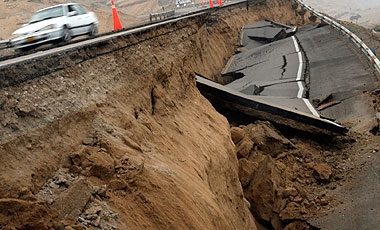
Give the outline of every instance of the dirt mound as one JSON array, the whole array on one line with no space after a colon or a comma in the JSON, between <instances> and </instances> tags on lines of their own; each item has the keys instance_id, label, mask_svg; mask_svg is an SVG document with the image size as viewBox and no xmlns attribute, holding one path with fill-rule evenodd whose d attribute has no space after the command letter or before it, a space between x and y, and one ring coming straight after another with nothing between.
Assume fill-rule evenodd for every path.
<instances>
[{"instance_id":1,"label":"dirt mound","mask_svg":"<svg viewBox=\"0 0 380 230\"><path fill-rule=\"evenodd\" d=\"M53 220L57 217L57 213L52 211L49 207L47 203L42 201L32 201L7 198L9 199L0 199L0 217L1 221L0 223L0 227L6 229L7 226L11 226L15 229L23 229L27 228L32 229L50 229L58 226L53 224Z\"/></svg>"},{"instance_id":2,"label":"dirt mound","mask_svg":"<svg viewBox=\"0 0 380 230\"><path fill-rule=\"evenodd\" d=\"M298 138L302 135L293 136L295 131L288 128L281 132L268 122L258 121L253 124L231 128L231 134L235 144L239 161L239 178L242 184L245 196L251 205L250 210L258 221L265 226L269 226L275 229L312 229L305 221L317 213L324 206L328 205L331 198L327 197L322 192L324 184L328 184L334 181L342 179L340 172L339 160L333 164L332 158L337 159L343 157L334 152L338 149L330 149L324 145L323 141L310 139L310 137ZM250 148L244 154L240 154L242 143L250 142ZM337 148L343 146L341 141L333 141ZM290 140L287 136L292 137Z\"/></svg>"}]
</instances>

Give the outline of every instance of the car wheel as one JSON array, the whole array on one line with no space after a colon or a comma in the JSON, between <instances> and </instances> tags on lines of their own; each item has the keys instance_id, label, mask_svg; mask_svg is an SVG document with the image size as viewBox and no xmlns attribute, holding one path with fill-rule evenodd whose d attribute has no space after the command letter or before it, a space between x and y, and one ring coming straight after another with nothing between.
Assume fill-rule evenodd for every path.
<instances>
[{"instance_id":1,"label":"car wheel","mask_svg":"<svg viewBox=\"0 0 380 230\"><path fill-rule=\"evenodd\" d=\"M97 34L98 30L97 26L93 24L92 24L89 30L89 34L88 32L89 37L93 37Z\"/></svg>"},{"instance_id":2,"label":"car wheel","mask_svg":"<svg viewBox=\"0 0 380 230\"><path fill-rule=\"evenodd\" d=\"M64 27L63 31L62 42L65 43L69 42L72 38L71 31L66 27Z\"/></svg>"},{"instance_id":3,"label":"car wheel","mask_svg":"<svg viewBox=\"0 0 380 230\"><path fill-rule=\"evenodd\" d=\"M34 48L32 47L25 47L21 48L16 48L15 50L15 54L23 54L32 50Z\"/></svg>"}]
</instances>

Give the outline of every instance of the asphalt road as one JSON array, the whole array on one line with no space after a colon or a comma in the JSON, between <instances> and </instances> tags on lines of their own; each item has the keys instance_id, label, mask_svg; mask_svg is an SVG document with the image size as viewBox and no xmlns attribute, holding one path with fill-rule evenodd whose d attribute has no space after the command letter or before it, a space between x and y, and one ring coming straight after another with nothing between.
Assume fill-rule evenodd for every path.
<instances>
[{"instance_id":1,"label":"asphalt road","mask_svg":"<svg viewBox=\"0 0 380 230\"><path fill-rule=\"evenodd\" d=\"M374 89L376 81L376 75L372 74L366 60L361 60L359 49L350 42L347 37L340 34L328 26L318 28L309 28L296 34L306 54L309 61L310 73L310 100L322 99L332 93L331 101L341 101L341 103L321 111L321 114L327 117L333 118L340 122L351 124L356 124L356 129L369 128L366 126L371 126L374 118L374 113L371 107L364 102L361 95L363 91Z\"/></svg>"},{"instance_id":2,"label":"asphalt road","mask_svg":"<svg viewBox=\"0 0 380 230\"><path fill-rule=\"evenodd\" d=\"M41 57L55 54L89 45L96 43L98 43L109 40L121 36L137 33L144 30L152 28L169 23L176 22L188 18L200 15L205 13L204 10L208 8L201 8L192 7L188 8L181 9L176 12L176 17L162 22L158 22L150 25L142 26L138 28L132 29L129 30L98 37L93 39L87 40L80 42L66 45L66 46L59 47L37 52L32 54L22 56L12 59L10 59L0 62L0 68L6 68L12 65L17 64L31 60L41 58ZM233 1L226 3L222 6L217 7L226 7L237 4L244 3L247 1L241 0L236 0L238 1Z\"/></svg>"},{"instance_id":3,"label":"asphalt road","mask_svg":"<svg viewBox=\"0 0 380 230\"><path fill-rule=\"evenodd\" d=\"M305 59L299 48L297 41L293 36L288 38L277 41L255 48L250 49L234 56L230 61L225 71L225 75L244 76L226 85L229 88L248 95L253 95L260 96L264 101L267 95L271 103L272 103L290 108L296 110L305 112L310 114L317 115L310 106L303 101L306 96L306 89L304 81L305 71L306 64L304 66ZM248 25L249 28L256 28L253 26L259 26L260 29L268 29L265 22L259 22L252 25ZM245 42L256 42L250 38Z\"/></svg>"},{"instance_id":4,"label":"asphalt road","mask_svg":"<svg viewBox=\"0 0 380 230\"><path fill-rule=\"evenodd\" d=\"M318 227L323 230L375 230L380 229L380 152L372 152L363 157L356 167L360 167L360 164L366 165L355 176L353 180L345 185L336 189L331 195L336 196L342 203L336 207L334 211L326 216L315 219L311 221L311 225Z\"/></svg>"}]
</instances>

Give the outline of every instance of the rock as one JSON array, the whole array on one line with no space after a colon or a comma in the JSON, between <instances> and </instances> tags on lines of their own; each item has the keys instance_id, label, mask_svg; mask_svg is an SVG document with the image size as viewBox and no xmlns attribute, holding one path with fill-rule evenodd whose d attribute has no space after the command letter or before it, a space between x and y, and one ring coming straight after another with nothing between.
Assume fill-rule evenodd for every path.
<instances>
[{"instance_id":1,"label":"rock","mask_svg":"<svg viewBox=\"0 0 380 230\"><path fill-rule=\"evenodd\" d=\"M80 150L71 154L70 155L70 160L71 160L73 165L80 166L82 162L86 159L86 154L88 154L84 151L86 151L84 148Z\"/></svg>"},{"instance_id":2,"label":"rock","mask_svg":"<svg viewBox=\"0 0 380 230\"><path fill-rule=\"evenodd\" d=\"M65 177L64 175L58 175L55 181L56 184L59 185L64 186L68 186L68 181Z\"/></svg>"},{"instance_id":3,"label":"rock","mask_svg":"<svg viewBox=\"0 0 380 230\"><path fill-rule=\"evenodd\" d=\"M89 214L91 215L86 215L86 220L88 220L92 221L97 219L98 217L98 215L96 214Z\"/></svg>"},{"instance_id":4,"label":"rock","mask_svg":"<svg viewBox=\"0 0 380 230\"><path fill-rule=\"evenodd\" d=\"M243 157L248 158L250 154L254 144L248 137L244 137L236 146L238 157L239 158Z\"/></svg>"},{"instance_id":5,"label":"rock","mask_svg":"<svg viewBox=\"0 0 380 230\"><path fill-rule=\"evenodd\" d=\"M307 208L306 210L305 206L302 206L300 209L300 213L304 215L305 214L307 214Z\"/></svg>"},{"instance_id":6,"label":"rock","mask_svg":"<svg viewBox=\"0 0 380 230\"><path fill-rule=\"evenodd\" d=\"M279 213L281 205L283 199L279 198L277 190L281 187L283 187L281 176L279 170L275 165L274 161L271 157L267 156L259 165L259 167L252 181L244 192L245 196L254 208L252 213L257 217L259 221L263 221L270 222L275 212Z\"/></svg>"},{"instance_id":7,"label":"rock","mask_svg":"<svg viewBox=\"0 0 380 230\"><path fill-rule=\"evenodd\" d=\"M84 138L82 142L84 145L88 145L92 146L95 145L95 139L88 137L89 138Z\"/></svg>"},{"instance_id":8,"label":"rock","mask_svg":"<svg viewBox=\"0 0 380 230\"><path fill-rule=\"evenodd\" d=\"M341 180L344 178L344 174L342 173L338 173L340 174L336 174L334 178L336 179L334 180L338 180L336 181Z\"/></svg>"},{"instance_id":9,"label":"rock","mask_svg":"<svg viewBox=\"0 0 380 230\"><path fill-rule=\"evenodd\" d=\"M327 199L324 198L320 199L320 203L319 201L320 205L325 206L329 204L327 203L329 203Z\"/></svg>"},{"instance_id":10,"label":"rock","mask_svg":"<svg viewBox=\"0 0 380 230\"><path fill-rule=\"evenodd\" d=\"M297 196L298 192L296 191L298 190L292 187L287 187L283 192L283 196L286 198L292 196L294 197Z\"/></svg>"},{"instance_id":11,"label":"rock","mask_svg":"<svg viewBox=\"0 0 380 230\"><path fill-rule=\"evenodd\" d=\"M301 204L303 200L302 197L297 196L296 199L295 197L293 201L300 204L300 202Z\"/></svg>"},{"instance_id":12,"label":"rock","mask_svg":"<svg viewBox=\"0 0 380 230\"><path fill-rule=\"evenodd\" d=\"M114 191L118 190L122 190L126 188L128 185L125 181L118 179L112 179L109 183L109 188Z\"/></svg>"},{"instance_id":13,"label":"rock","mask_svg":"<svg viewBox=\"0 0 380 230\"><path fill-rule=\"evenodd\" d=\"M72 173L76 174L80 174L82 170L79 166L73 165L71 166L70 167L69 172Z\"/></svg>"},{"instance_id":14,"label":"rock","mask_svg":"<svg viewBox=\"0 0 380 230\"><path fill-rule=\"evenodd\" d=\"M114 165L114 161L107 153L103 152L92 152L90 156L89 157L90 165L90 169L89 171L91 176L94 176L99 178L103 180L107 180L111 178L114 174L115 172Z\"/></svg>"},{"instance_id":15,"label":"rock","mask_svg":"<svg viewBox=\"0 0 380 230\"><path fill-rule=\"evenodd\" d=\"M274 230L283 230L284 228L284 226L282 222L277 214L275 214L271 220L271 224Z\"/></svg>"},{"instance_id":16,"label":"rock","mask_svg":"<svg viewBox=\"0 0 380 230\"><path fill-rule=\"evenodd\" d=\"M91 193L94 195L98 193L98 192L101 188L97 186L93 186L91 189Z\"/></svg>"},{"instance_id":17,"label":"rock","mask_svg":"<svg viewBox=\"0 0 380 230\"><path fill-rule=\"evenodd\" d=\"M91 207L85 211L85 214L88 215L99 215L99 214L102 210L103 209L99 206L95 206Z\"/></svg>"},{"instance_id":18,"label":"rock","mask_svg":"<svg viewBox=\"0 0 380 230\"><path fill-rule=\"evenodd\" d=\"M30 104L19 104L18 107L18 111L15 113L20 117L26 117L28 116L39 117L39 114L34 107Z\"/></svg>"},{"instance_id":19,"label":"rock","mask_svg":"<svg viewBox=\"0 0 380 230\"><path fill-rule=\"evenodd\" d=\"M77 217L79 216L89 200L91 196L91 192L89 187L85 181L82 179L75 182L64 192L57 198L52 206L54 208L59 212L58 221L70 216L73 217Z\"/></svg>"},{"instance_id":20,"label":"rock","mask_svg":"<svg viewBox=\"0 0 380 230\"><path fill-rule=\"evenodd\" d=\"M314 177L318 180L322 182L329 182L330 179L332 174L332 171L329 165L325 164L319 164L313 167L314 173Z\"/></svg>"},{"instance_id":21,"label":"rock","mask_svg":"<svg viewBox=\"0 0 380 230\"><path fill-rule=\"evenodd\" d=\"M99 227L100 223L100 221L101 217L99 215L97 219L96 220L96 222L95 220L93 224L95 227Z\"/></svg>"},{"instance_id":22,"label":"rock","mask_svg":"<svg viewBox=\"0 0 380 230\"><path fill-rule=\"evenodd\" d=\"M300 229L305 230L311 229L310 228L310 227L307 223L298 221L299 222L293 222L287 225L284 229L285 230L293 230L297 229L302 230Z\"/></svg>"},{"instance_id":23,"label":"rock","mask_svg":"<svg viewBox=\"0 0 380 230\"><path fill-rule=\"evenodd\" d=\"M240 141L242 140L245 135L245 134L244 130L238 127L232 127L231 130L231 137L234 143L236 144Z\"/></svg>"},{"instance_id":24,"label":"rock","mask_svg":"<svg viewBox=\"0 0 380 230\"><path fill-rule=\"evenodd\" d=\"M249 201L244 197L243 198L243 199L248 208L251 208L251 205Z\"/></svg>"},{"instance_id":25,"label":"rock","mask_svg":"<svg viewBox=\"0 0 380 230\"><path fill-rule=\"evenodd\" d=\"M107 195L107 187L108 186L104 185L97 191L97 194L101 197L106 197Z\"/></svg>"},{"instance_id":26,"label":"rock","mask_svg":"<svg viewBox=\"0 0 380 230\"><path fill-rule=\"evenodd\" d=\"M262 121L258 121L254 124L251 124L245 127L246 132L248 137L257 145L259 150L263 151L266 154L270 154L272 157L276 157L285 151L294 148L294 145L286 138L281 135L274 127L270 122Z\"/></svg>"},{"instance_id":27,"label":"rock","mask_svg":"<svg viewBox=\"0 0 380 230\"><path fill-rule=\"evenodd\" d=\"M286 207L285 209L281 211L280 216L281 220L285 221L296 220L301 220L305 219L302 216L301 209L299 204L295 202L290 202Z\"/></svg>"},{"instance_id":28,"label":"rock","mask_svg":"<svg viewBox=\"0 0 380 230\"><path fill-rule=\"evenodd\" d=\"M253 178L256 171L258 167L258 163L251 161L245 158L243 158L239 160L239 178L241 183L243 187L247 186Z\"/></svg>"}]
</instances>

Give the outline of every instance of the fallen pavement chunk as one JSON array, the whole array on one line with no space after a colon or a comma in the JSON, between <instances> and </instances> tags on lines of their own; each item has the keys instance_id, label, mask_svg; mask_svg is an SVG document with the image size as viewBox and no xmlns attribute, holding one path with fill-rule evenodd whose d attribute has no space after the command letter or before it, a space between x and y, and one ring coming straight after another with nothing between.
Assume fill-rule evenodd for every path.
<instances>
[{"instance_id":1,"label":"fallen pavement chunk","mask_svg":"<svg viewBox=\"0 0 380 230\"><path fill-rule=\"evenodd\" d=\"M328 102L329 102L329 101L332 97L332 93L329 94L325 97L320 100L318 104L318 106L319 106Z\"/></svg>"},{"instance_id":2,"label":"fallen pavement chunk","mask_svg":"<svg viewBox=\"0 0 380 230\"><path fill-rule=\"evenodd\" d=\"M341 103L341 101L332 101L330 102L329 102L319 106L317 109L319 111L321 111L327 108Z\"/></svg>"},{"instance_id":3,"label":"fallen pavement chunk","mask_svg":"<svg viewBox=\"0 0 380 230\"><path fill-rule=\"evenodd\" d=\"M57 198L53 204L53 208L57 209L59 213L58 219L61 220L69 216L74 217L78 217L81 213L89 200L91 195L91 191L87 183L82 179L73 183L68 189L68 190L63 193Z\"/></svg>"},{"instance_id":4,"label":"fallen pavement chunk","mask_svg":"<svg viewBox=\"0 0 380 230\"><path fill-rule=\"evenodd\" d=\"M258 118L297 129L309 132L332 134L343 134L347 132L347 129L333 122L296 110L287 108L283 106L277 105L267 101L261 97L246 95L237 91L228 88L198 75L197 74L196 79L198 88L202 94L212 102L221 106L226 109L240 112L243 115Z\"/></svg>"}]
</instances>

